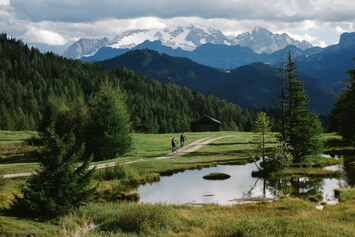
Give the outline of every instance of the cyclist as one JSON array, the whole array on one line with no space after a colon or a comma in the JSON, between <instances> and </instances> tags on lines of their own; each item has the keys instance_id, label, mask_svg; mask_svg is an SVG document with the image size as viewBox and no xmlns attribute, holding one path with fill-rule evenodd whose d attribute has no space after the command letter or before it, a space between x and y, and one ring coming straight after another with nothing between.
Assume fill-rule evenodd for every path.
<instances>
[{"instance_id":1,"label":"cyclist","mask_svg":"<svg viewBox=\"0 0 355 237\"><path fill-rule=\"evenodd\" d=\"M180 136L180 140L181 148L183 148L184 144L184 143L187 139L185 134L184 133L183 131L182 134Z\"/></svg>"},{"instance_id":2,"label":"cyclist","mask_svg":"<svg viewBox=\"0 0 355 237\"><path fill-rule=\"evenodd\" d=\"M172 153L176 152L178 148L177 146L178 142L174 136L172 140L171 139L172 149Z\"/></svg>"}]
</instances>

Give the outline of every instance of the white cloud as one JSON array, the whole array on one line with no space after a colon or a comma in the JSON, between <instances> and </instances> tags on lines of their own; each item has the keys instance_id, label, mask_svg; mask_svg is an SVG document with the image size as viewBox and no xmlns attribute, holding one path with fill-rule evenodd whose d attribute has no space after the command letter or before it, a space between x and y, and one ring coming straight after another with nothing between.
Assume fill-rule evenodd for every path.
<instances>
[{"instance_id":1,"label":"white cloud","mask_svg":"<svg viewBox=\"0 0 355 237\"><path fill-rule=\"evenodd\" d=\"M10 4L10 0L0 0L0 6L8 6Z\"/></svg>"},{"instance_id":2,"label":"white cloud","mask_svg":"<svg viewBox=\"0 0 355 237\"><path fill-rule=\"evenodd\" d=\"M63 45L67 43L67 41L59 34L55 32L42 29L38 29L33 27L29 27L29 29L27 31L24 35L24 36L28 41L29 42L37 43L41 43L53 46L56 45Z\"/></svg>"},{"instance_id":3,"label":"white cloud","mask_svg":"<svg viewBox=\"0 0 355 237\"><path fill-rule=\"evenodd\" d=\"M315 21L310 20L306 20L301 23L303 30L307 31L311 29L318 29L319 27Z\"/></svg>"},{"instance_id":4,"label":"white cloud","mask_svg":"<svg viewBox=\"0 0 355 237\"><path fill-rule=\"evenodd\" d=\"M318 46L324 48L324 47L329 46L323 41L321 40L319 41L313 45Z\"/></svg>"},{"instance_id":5,"label":"white cloud","mask_svg":"<svg viewBox=\"0 0 355 237\"><path fill-rule=\"evenodd\" d=\"M345 30L341 27L340 26L336 26L335 30L336 30L337 33L341 34L347 31Z\"/></svg>"},{"instance_id":6,"label":"white cloud","mask_svg":"<svg viewBox=\"0 0 355 237\"><path fill-rule=\"evenodd\" d=\"M295 34L288 32L286 32L290 37L299 41L303 41L303 40L307 41L313 45L315 46L324 47L329 46L324 42L326 41L321 40L316 37L312 36L308 34L301 35Z\"/></svg>"},{"instance_id":7,"label":"white cloud","mask_svg":"<svg viewBox=\"0 0 355 237\"><path fill-rule=\"evenodd\" d=\"M62 0L61 1L55 0L11 0L11 4L18 17L30 19L35 22L46 21L87 22L101 20L105 18L111 18L122 19L146 17L168 18L181 17L222 18L244 20L248 19L281 20L286 22L312 20L333 21L353 21L355 18L355 5L353 0L287 0L195 0L132 0L128 1L116 0L88 0L84 1Z\"/></svg>"},{"instance_id":8,"label":"white cloud","mask_svg":"<svg viewBox=\"0 0 355 237\"><path fill-rule=\"evenodd\" d=\"M234 37L243 32L250 31L257 26L266 28L273 32L283 33L284 32L291 33L299 40L306 40L313 44L323 46L337 42L341 33L354 31L355 13L355 3L351 0L240 0L156 0L132 0L128 1L116 0L76 0L45 0L0 0L0 31L21 39L26 42L37 43L44 43L48 45L64 45L63 48L80 38L101 38L106 37L110 39L125 31L137 29L146 29L185 26L192 24L198 24L211 27L220 30L229 38Z\"/></svg>"}]
</instances>

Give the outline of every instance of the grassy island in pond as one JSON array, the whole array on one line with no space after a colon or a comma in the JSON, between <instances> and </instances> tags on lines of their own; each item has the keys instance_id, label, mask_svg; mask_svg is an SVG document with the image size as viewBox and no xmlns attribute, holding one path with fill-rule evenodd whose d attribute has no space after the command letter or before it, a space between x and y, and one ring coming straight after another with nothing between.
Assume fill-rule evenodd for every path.
<instances>
[{"instance_id":1,"label":"grassy island in pond","mask_svg":"<svg viewBox=\"0 0 355 237\"><path fill-rule=\"evenodd\" d=\"M230 178L230 175L224 173L214 172L216 173L211 173L202 177L205 179L208 180L224 180Z\"/></svg>"}]
</instances>

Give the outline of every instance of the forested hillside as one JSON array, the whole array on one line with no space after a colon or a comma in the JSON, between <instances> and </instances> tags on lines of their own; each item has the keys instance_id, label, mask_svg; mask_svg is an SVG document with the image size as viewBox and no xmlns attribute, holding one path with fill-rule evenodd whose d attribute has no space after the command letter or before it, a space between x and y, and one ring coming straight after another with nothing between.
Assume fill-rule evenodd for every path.
<instances>
[{"instance_id":1,"label":"forested hillside","mask_svg":"<svg viewBox=\"0 0 355 237\"><path fill-rule=\"evenodd\" d=\"M168 84L153 80L122 68L115 69L109 72L102 67L79 61L65 59L52 53L42 54L36 49L28 47L20 41L10 39L3 33L0 37L0 129L15 130L27 129L32 130L37 129L38 122L42 119L44 105L50 96L57 96L72 100L80 95L88 102L92 101L93 93L98 91L103 81L108 81L114 86L120 87L125 96L128 109L131 115L131 122L135 131L156 133L182 131L189 131L189 122L205 113L221 121L225 129L249 130L252 119L247 110L213 96L204 97L200 92L190 90L176 85Z\"/></svg>"},{"instance_id":2,"label":"forested hillside","mask_svg":"<svg viewBox=\"0 0 355 237\"><path fill-rule=\"evenodd\" d=\"M191 89L195 89L206 95L213 95L252 110L259 110L263 108L270 108L275 106L279 91L278 85L279 81L279 70L272 65L261 63L255 63L237 68L229 71L221 70L198 64L186 58L177 57L173 57L166 54L162 54L152 50L145 49L132 51L106 61L96 62L108 68L114 68L123 66L136 72L164 82L168 82L177 84L181 86L185 86ZM305 84L305 90L310 98L309 109L314 110L323 115L327 115L330 111L335 101L335 94L330 88L320 81L313 79L301 74L300 78ZM281 53L279 58L281 61Z\"/></svg>"}]
</instances>

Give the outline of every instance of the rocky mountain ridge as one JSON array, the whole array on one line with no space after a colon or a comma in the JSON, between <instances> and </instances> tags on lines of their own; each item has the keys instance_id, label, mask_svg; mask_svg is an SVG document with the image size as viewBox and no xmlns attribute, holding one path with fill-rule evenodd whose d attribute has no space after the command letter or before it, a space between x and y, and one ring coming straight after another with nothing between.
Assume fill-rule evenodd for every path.
<instances>
[{"instance_id":1,"label":"rocky mountain ridge","mask_svg":"<svg viewBox=\"0 0 355 237\"><path fill-rule=\"evenodd\" d=\"M133 30L124 32L118 35L111 40L105 38L101 40L95 39L81 39L73 44L64 52L63 57L79 59L83 57L92 55L103 47L109 47L115 49L129 49L133 48L147 40L152 41L161 41L163 45L175 49L180 48L187 51L193 51L198 47L207 43L213 44L234 45L238 45L251 48L255 53L270 53L284 48L288 45L294 45L303 50L312 47L312 45L305 41L301 42L291 38L286 34L275 34L266 29L259 27L255 28L252 32L247 32L239 35L231 39L227 37L220 31L211 27L207 27L199 25L191 25L187 27L178 27L161 29L141 30Z\"/></svg>"}]
</instances>

